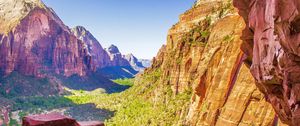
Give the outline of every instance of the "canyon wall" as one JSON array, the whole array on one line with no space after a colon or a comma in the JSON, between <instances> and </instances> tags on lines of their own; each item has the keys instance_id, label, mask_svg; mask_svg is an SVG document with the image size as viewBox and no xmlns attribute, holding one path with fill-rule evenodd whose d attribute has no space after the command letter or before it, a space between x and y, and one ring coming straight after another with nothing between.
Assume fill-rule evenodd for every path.
<instances>
[{"instance_id":1,"label":"canyon wall","mask_svg":"<svg viewBox=\"0 0 300 126\"><path fill-rule=\"evenodd\" d=\"M246 63L250 66L251 72L256 81L257 86L265 96L266 98L272 105L281 120L285 123L291 125L300 125L300 107L299 109L300 101L299 87L300 77L300 68L299 38L299 34L300 30L299 23L300 2L296 0L234 0L234 4L239 10L239 14L243 17L247 27L245 29L242 36L243 40L242 50L246 54L247 58Z\"/></svg>"},{"instance_id":2,"label":"canyon wall","mask_svg":"<svg viewBox=\"0 0 300 126\"><path fill-rule=\"evenodd\" d=\"M209 126L218 125L228 125L232 126L243 125L257 125L268 126L281 124L277 117L275 112L270 104L266 100L264 96L256 86L255 80L251 75L248 63L243 63L248 60L247 53L240 50L240 48L243 42L240 38L246 26L242 17L239 16L236 9L234 9L230 1L222 1L218 0L208 1L199 1L189 10L180 16L180 21L172 27L169 31L167 39L167 44L163 46L153 61L151 68L147 69L143 75L138 78L143 78L159 69L163 74L159 79L159 86L155 88L151 94L153 102L158 102L159 97L164 97L166 93L162 92L161 88L171 87L172 91L174 97L187 92L192 92L190 105L182 105L180 110L176 113L181 116L177 124L196 125L205 125ZM167 103L169 98L162 99Z\"/></svg>"},{"instance_id":3,"label":"canyon wall","mask_svg":"<svg viewBox=\"0 0 300 126\"><path fill-rule=\"evenodd\" d=\"M0 7L3 9L0 13L0 38L0 73L3 75L8 75L14 71L18 72L25 75L33 75L39 77L46 76L45 73L49 72L68 76L75 75L84 76L89 72L94 72L98 69L116 66L127 66L131 67L131 65L127 59L121 54L116 46L112 45L106 51L93 35L83 27L79 26L72 29L69 29L60 19L51 8L46 7L40 0L22 0L18 1L14 0L0 0Z\"/></svg>"},{"instance_id":4,"label":"canyon wall","mask_svg":"<svg viewBox=\"0 0 300 126\"><path fill-rule=\"evenodd\" d=\"M0 96L9 98L16 96L48 95L53 94L59 94L64 93L64 87L75 89L79 89L92 90L96 88L104 88L108 90L114 90L118 85L114 83L98 71L107 67L115 67L124 66L128 67L125 72L132 70L128 77L134 77L138 71L135 71L127 60L123 56L120 52L114 54L112 59L111 54L106 51L90 32L83 27L78 26L72 29L65 25L62 21L51 8L45 6L41 0L0 0L0 87ZM114 71L110 74L119 74Z\"/></svg>"},{"instance_id":5,"label":"canyon wall","mask_svg":"<svg viewBox=\"0 0 300 126\"><path fill-rule=\"evenodd\" d=\"M85 43L84 48L86 48L88 54L91 55L91 69L95 71L96 69L100 68L109 67L107 66L112 66L112 62L108 54L101 45L95 37L87 30L83 27L81 26L77 26L71 30L75 36Z\"/></svg>"},{"instance_id":6,"label":"canyon wall","mask_svg":"<svg viewBox=\"0 0 300 126\"><path fill-rule=\"evenodd\" d=\"M54 12L49 9L38 7L33 7L25 17L21 19L19 24L6 34L1 34L0 37L1 38L0 45L0 67L2 74L7 75L14 71L17 71L25 75L29 75L42 76L42 73L47 71L54 70L58 74L62 74L66 76L77 74L81 76L85 75L91 63L90 61L91 57L87 52L86 48L84 48L84 43L78 39L73 35L71 33L67 26L63 25L62 21L58 18Z\"/></svg>"}]
</instances>

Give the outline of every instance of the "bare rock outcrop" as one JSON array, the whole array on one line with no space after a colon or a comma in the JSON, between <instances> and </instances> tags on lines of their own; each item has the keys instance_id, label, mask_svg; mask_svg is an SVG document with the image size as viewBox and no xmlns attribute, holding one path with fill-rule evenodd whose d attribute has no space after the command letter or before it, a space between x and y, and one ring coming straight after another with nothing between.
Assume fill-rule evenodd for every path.
<instances>
[{"instance_id":1,"label":"bare rock outcrop","mask_svg":"<svg viewBox=\"0 0 300 126\"><path fill-rule=\"evenodd\" d=\"M96 38L87 30L83 27L82 26L78 26L74 28L73 27L72 31L74 35L82 41L84 42L84 48L89 52L87 52L91 57L91 69L95 70L97 69L106 67L111 66L113 65L108 54L103 48Z\"/></svg>"},{"instance_id":2,"label":"bare rock outcrop","mask_svg":"<svg viewBox=\"0 0 300 126\"><path fill-rule=\"evenodd\" d=\"M17 71L25 75L42 76L42 73L50 70L54 70L58 74L62 74L66 76L77 74L81 76L85 75L91 64L91 56L88 54L83 42L72 35L70 30L62 22L51 9L43 8L37 6L31 9L27 15L22 19L21 19L19 24L6 34L0 34L0 70L2 74L7 75L13 71Z\"/></svg>"},{"instance_id":3,"label":"bare rock outcrop","mask_svg":"<svg viewBox=\"0 0 300 126\"><path fill-rule=\"evenodd\" d=\"M106 49L107 52L109 56L111 61L112 61L112 65L110 66L130 66L130 64L124 57L119 50L118 47L112 44L113 45L111 45L107 48Z\"/></svg>"},{"instance_id":4,"label":"bare rock outcrop","mask_svg":"<svg viewBox=\"0 0 300 126\"><path fill-rule=\"evenodd\" d=\"M300 53L298 48L300 41L299 37L300 27L299 13L300 11L300 1L296 0L234 0L234 4L239 10L239 14L244 18L247 27L245 29L242 38L244 40L242 48L248 58L246 62L251 68L251 72L255 79L258 87L264 94L266 98L272 105L281 120L285 123L291 125L300 125L300 88L299 84L300 80Z\"/></svg>"},{"instance_id":5,"label":"bare rock outcrop","mask_svg":"<svg viewBox=\"0 0 300 126\"><path fill-rule=\"evenodd\" d=\"M8 97L35 95L47 95L60 94L64 92L63 86L74 89L81 89L92 90L96 88L104 88L108 90L117 85L97 71L97 69L113 65L113 64L109 56L99 43L87 30L82 27L78 27L72 30L64 24L51 8L45 6L41 0L0 0L0 96Z\"/></svg>"},{"instance_id":6,"label":"bare rock outcrop","mask_svg":"<svg viewBox=\"0 0 300 126\"><path fill-rule=\"evenodd\" d=\"M143 63L138 60L140 59L138 59L132 54L129 54L122 56L127 60L134 70L138 71L142 71L146 68L143 64Z\"/></svg>"},{"instance_id":7,"label":"bare rock outcrop","mask_svg":"<svg viewBox=\"0 0 300 126\"><path fill-rule=\"evenodd\" d=\"M247 64L243 62L247 58L246 54L239 49L243 42L240 38L245 25L243 18L238 15L237 11L233 8L232 3L224 0L199 0L192 8L180 16L180 21L170 29L168 35L167 44L163 46L153 61L151 68L147 69L141 78L151 72L160 69L162 76L158 79L159 86L146 96L151 97L155 103L160 99L167 103L169 99L161 89L172 88L173 97L180 96L180 94L186 94L191 91L191 102L187 104L183 104L175 115L179 115L178 125L193 125L222 126L255 125L268 126L280 123L271 105L266 100L264 96L255 85L255 81L251 76L250 70L248 69Z\"/></svg>"}]
</instances>

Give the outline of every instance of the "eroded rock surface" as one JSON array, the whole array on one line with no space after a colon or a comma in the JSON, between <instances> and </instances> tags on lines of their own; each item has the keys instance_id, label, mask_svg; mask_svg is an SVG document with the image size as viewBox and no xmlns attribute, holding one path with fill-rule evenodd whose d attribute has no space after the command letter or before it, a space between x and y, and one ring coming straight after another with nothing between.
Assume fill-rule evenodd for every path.
<instances>
[{"instance_id":1,"label":"eroded rock surface","mask_svg":"<svg viewBox=\"0 0 300 126\"><path fill-rule=\"evenodd\" d=\"M239 9L239 13L244 19L247 26L244 31L243 38L244 42L242 46L243 51L248 55L247 65L251 65L251 72L255 79L259 88L264 94L266 98L273 106L280 119L285 123L292 125L300 125L300 83L300 55L299 48L300 41L299 36L300 29L299 21L300 1L296 0L234 0L234 5Z\"/></svg>"},{"instance_id":2,"label":"eroded rock surface","mask_svg":"<svg viewBox=\"0 0 300 126\"><path fill-rule=\"evenodd\" d=\"M13 71L17 71L25 75L29 75L42 76L42 73L47 71L54 70L58 74L62 74L66 76L77 74L81 76L85 75L91 63L90 61L91 57L87 52L86 48L84 48L84 43L71 34L70 35L70 31L61 21L56 15L55 13L48 9L38 7L34 7L28 14L25 18L21 20L19 24L11 31L7 34L2 34L0 44L0 69L3 74L6 75L10 74Z\"/></svg>"},{"instance_id":3,"label":"eroded rock surface","mask_svg":"<svg viewBox=\"0 0 300 126\"><path fill-rule=\"evenodd\" d=\"M112 66L130 66L130 65L129 61L126 60L119 50L117 46L113 45L111 45L107 48L106 49L106 50L109 56L111 61L112 61Z\"/></svg>"},{"instance_id":4,"label":"eroded rock surface","mask_svg":"<svg viewBox=\"0 0 300 126\"><path fill-rule=\"evenodd\" d=\"M129 62L133 69L135 69L137 71L142 71L146 68L143 64L143 63L138 60L133 54L128 54L123 57Z\"/></svg>"},{"instance_id":5,"label":"eroded rock surface","mask_svg":"<svg viewBox=\"0 0 300 126\"><path fill-rule=\"evenodd\" d=\"M195 6L180 16L180 21L169 30L167 44L163 46L153 61L151 68L147 69L144 74L150 73L155 70L161 69L162 75L159 80L160 84L151 94L154 102L158 102L158 98L164 98L164 92L161 90L166 87L171 87L174 97L192 90L191 104L183 104L180 110L175 114L180 115L180 120L178 120L178 125L183 125L220 126L257 125L266 126L275 125L279 122L271 105L266 100L264 96L255 85L255 81L251 76L250 71L247 66L243 61L247 58L245 53L240 50L243 41L240 38L245 25L242 17L240 17L230 2L219 0L205 0L197 2ZM161 99L167 102L169 98Z\"/></svg>"},{"instance_id":6,"label":"eroded rock surface","mask_svg":"<svg viewBox=\"0 0 300 126\"><path fill-rule=\"evenodd\" d=\"M45 95L60 94L64 93L64 86L74 89L79 89L92 90L98 88L103 88L110 90L116 85L101 73L100 74L99 69L110 67L116 67L124 71L124 73L129 73L127 77L134 77L137 72L130 65L120 52L109 55L102 47L100 43L96 40L90 32L84 28L79 26L71 30L64 24L51 8L46 7L41 0L0 0L0 96L7 97L34 95ZM118 74L118 72L113 71L111 75ZM124 65L127 69L123 70Z\"/></svg>"},{"instance_id":7,"label":"eroded rock surface","mask_svg":"<svg viewBox=\"0 0 300 126\"><path fill-rule=\"evenodd\" d=\"M85 47L88 52L87 52L91 57L91 62L90 66L92 70L96 70L97 69L106 67L111 66L113 61L111 61L109 56L108 54L103 48L96 38L87 30L83 27L82 26L78 26L74 28L73 27L72 31L74 35L82 41L84 42L84 49Z\"/></svg>"}]
</instances>

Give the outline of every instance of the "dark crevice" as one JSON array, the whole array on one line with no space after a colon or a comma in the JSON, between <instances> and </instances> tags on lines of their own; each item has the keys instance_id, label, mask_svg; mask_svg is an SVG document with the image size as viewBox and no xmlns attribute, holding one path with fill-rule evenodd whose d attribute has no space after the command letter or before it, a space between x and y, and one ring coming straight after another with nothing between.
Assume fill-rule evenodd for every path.
<instances>
[{"instance_id":1,"label":"dark crevice","mask_svg":"<svg viewBox=\"0 0 300 126\"><path fill-rule=\"evenodd\" d=\"M300 32L300 18L298 19L294 20L296 21L291 22L290 27L290 34L293 35L294 35Z\"/></svg>"}]
</instances>

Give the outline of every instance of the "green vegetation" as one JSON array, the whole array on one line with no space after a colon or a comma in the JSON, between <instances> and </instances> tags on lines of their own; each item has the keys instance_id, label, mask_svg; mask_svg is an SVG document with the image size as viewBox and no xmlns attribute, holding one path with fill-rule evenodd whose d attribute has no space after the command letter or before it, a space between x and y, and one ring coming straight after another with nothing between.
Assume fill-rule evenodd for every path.
<instances>
[{"instance_id":1,"label":"green vegetation","mask_svg":"<svg viewBox=\"0 0 300 126\"><path fill-rule=\"evenodd\" d=\"M209 24L209 27L212 23L212 17L208 15L205 17L205 21Z\"/></svg>"},{"instance_id":2,"label":"green vegetation","mask_svg":"<svg viewBox=\"0 0 300 126\"><path fill-rule=\"evenodd\" d=\"M19 126L18 122L16 120L12 119L11 119L9 123L9 126Z\"/></svg>"},{"instance_id":3,"label":"green vegetation","mask_svg":"<svg viewBox=\"0 0 300 126\"><path fill-rule=\"evenodd\" d=\"M178 123L181 114L177 112L183 112L183 114L187 114L185 109L189 106L189 102L191 95L191 90L189 89L182 93L175 95L172 90L171 86L162 83L171 78L162 78L162 71L158 69L153 71L147 71L147 74L143 74L143 78L131 79L123 79L113 80L117 83L125 85L131 85L131 88L123 92L119 93L107 94L104 89L98 89L93 91L75 90L67 89L71 94L64 96L38 97L16 98L13 99L15 103L13 107L13 111L22 110L18 113L21 118L30 113L40 113L46 110L50 110L62 108L74 108L72 109L68 109L65 113L79 120L83 120L92 116L92 119L101 120L105 120L106 125L110 126L127 125L135 126L146 125L172 125ZM12 120L10 124L17 124L16 120ZM84 112L86 116L80 118ZM135 85L133 85L134 79L135 81ZM86 105L82 107L78 106Z\"/></svg>"},{"instance_id":4,"label":"green vegetation","mask_svg":"<svg viewBox=\"0 0 300 126\"><path fill-rule=\"evenodd\" d=\"M223 39L223 41L230 42L234 40L232 39L234 39L232 35L226 35Z\"/></svg>"},{"instance_id":5,"label":"green vegetation","mask_svg":"<svg viewBox=\"0 0 300 126\"><path fill-rule=\"evenodd\" d=\"M217 17L222 18L232 11L234 10L234 8L232 2L233 1L226 1L228 2L224 2L222 5L218 14L219 16Z\"/></svg>"},{"instance_id":6,"label":"green vegetation","mask_svg":"<svg viewBox=\"0 0 300 126\"><path fill-rule=\"evenodd\" d=\"M103 121L109 118L113 115L113 112L111 111L106 110L97 108L94 104L77 104L75 103L66 96L50 96L48 97L32 97L16 98L12 100L14 100L14 104L12 108L12 111L17 113L19 117L18 120L20 120L25 116L31 114L37 114L54 111L63 112L61 113L74 118L79 121L96 120ZM78 91L72 90L73 95L81 96L96 94L101 94L105 93L105 89L98 89L96 90L91 92L79 90ZM12 117L10 113L11 123L10 121L10 126L18 123L16 119L15 121Z\"/></svg>"},{"instance_id":7,"label":"green vegetation","mask_svg":"<svg viewBox=\"0 0 300 126\"><path fill-rule=\"evenodd\" d=\"M144 75L138 83L129 89L121 93L109 94L101 93L103 94L92 92L87 92L83 95L75 91L72 95L65 97L77 104L83 104L92 103L96 104L98 108L107 109L111 111L115 111L115 115L110 119L105 121L106 125L110 126L127 125L135 126L146 125L172 125L176 123L180 120L180 114L176 113L186 108L189 104L191 93L190 89L186 91L177 95L174 95L170 85L166 85L162 84L160 80L164 80L161 77L161 70L156 70L148 73ZM157 91L161 92L161 94L157 96L152 96L152 94Z\"/></svg>"},{"instance_id":8,"label":"green vegetation","mask_svg":"<svg viewBox=\"0 0 300 126\"><path fill-rule=\"evenodd\" d=\"M58 89L52 87L57 87L58 85L57 83L53 82L46 78L36 78L32 76L29 76L23 75L17 72L12 72L9 76L1 77L0 78L0 84L1 82L0 89L0 97L2 97L10 99L15 97L24 96L32 96L37 93L32 91L36 91L41 95L58 94Z\"/></svg>"},{"instance_id":9,"label":"green vegetation","mask_svg":"<svg viewBox=\"0 0 300 126\"><path fill-rule=\"evenodd\" d=\"M66 98L57 96L52 96L50 97L33 97L21 98L17 98L13 99L15 103L13 106L13 111L21 110L35 113L39 113L39 111L44 110L49 110L57 108L68 107L75 105L72 102L72 101ZM23 114L21 115L25 115L27 114Z\"/></svg>"},{"instance_id":10,"label":"green vegetation","mask_svg":"<svg viewBox=\"0 0 300 126\"><path fill-rule=\"evenodd\" d=\"M201 37L206 38L210 35L210 32L208 31L200 31Z\"/></svg>"},{"instance_id":11,"label":"green vegetation","mask_svg":"<svg viewBox=\"0 0 300 126\"><path fill-rule=\"evenodd\" d=\"M133 86L134 82L134 78L126 78L122 79L117 79L112 81L114 82L121 85L129 86Z\"/></svg>"}]
</instances>

